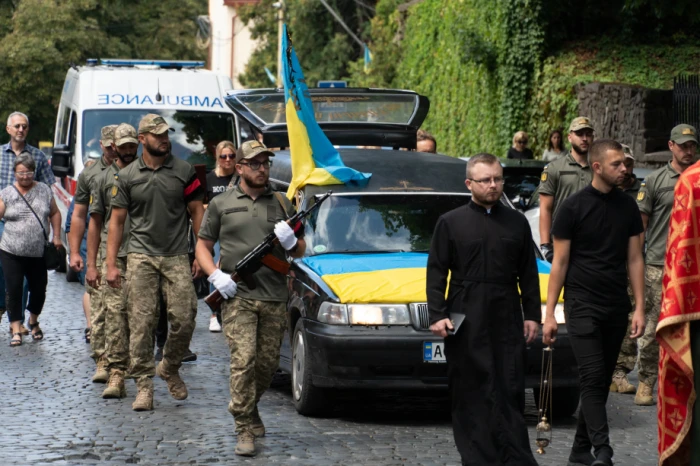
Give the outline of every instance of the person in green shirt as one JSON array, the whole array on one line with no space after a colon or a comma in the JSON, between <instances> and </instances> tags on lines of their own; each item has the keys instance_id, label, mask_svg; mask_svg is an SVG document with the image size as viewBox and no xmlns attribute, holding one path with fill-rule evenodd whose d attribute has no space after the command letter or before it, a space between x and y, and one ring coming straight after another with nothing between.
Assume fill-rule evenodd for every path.
<instances>
[{"instance_id":1,"label":"person in green shirt","mask_svg":"<svg viewBox=\"0 0 700 466\"><path fill-rule=\"evenodd\" d=\"M107 241L106 278L108 285L121 288L121 274L117 264L118 252L122 242L124 225L128 214L130 222L126 272L130 350L129 376L135 379L138 392L132 407L135 411L153 410L153 376L157 375L167 382L169 392L174 399L183 400L188 396L187 387L178 373L194 331L197 301L192 278L201 276L196 260L191 267L188 255L188 212L191 217L194 233L198 233L203 213L204 191L192 166L184 161L176 158L170 153L169 126L162 116L148 113L139 123L138 139L142 146L142 156L119 172L116 184L112 187L111 212ZM167 312L170 330L161 363L155 368L153 331L159 315L159 298L161 292L167 305L161 312Z\"/></svg>"},{"instance_id":2,"label":"person in green shirt","mask_svg":"<svg viewBox=\"0 0 700 466\"><path fill-rule=\"evenodd\" d=\"M255 456L255 438L265 435L265 429L256 405L270 384L279 363L280 348L287 320L286 304L288 297L285 275L262 266L254 275L257 287L249 289L244 282L236 283L231 277L237 263L273 231L280 241L272 254L281 260L285 260L285 250L291 257L303 257L306 246L304 240L297 237L285 220L293 215L293 208L289 200L280 193L273 191L269 185L269 171L274 154L258 141L248 141L243 143L236 153L236 169L241 182L232 189L215 197L208 206L196 248L196 257L208 279L225 298L222 308L223 329L230 347L230 395L229 411L234 417L238 437L235 453L244 456ZM216 241L220 242L220 269L215 265L211 252Z\"/></svg>"},{"instance_id":3,"label":"person in green shirt","mask_svg":"<svg viewBox=\"0 0 700 466\"><path fill-rule=\"evenodd\" d=\"M116 124L102 127L100 143L103 155L97 162L83 169L78 178L76 193L74 197L74 209L71 220L71 229L68 236L70 248L70 267L77 272L81 271L85 265L80 254L80 246L84 236L86 227L89 201L95 178L111 165L116 157L112 144ZM86 289L89 296L90 320L90 336L91 356L95 361L97 365L96 371L92 378L93 383L106 383L109 377L106 358L105 359L104 312L101 300L101 292L86 282ZM101 257L96 260L101 261Z\"/></svg>"}]
</instances>

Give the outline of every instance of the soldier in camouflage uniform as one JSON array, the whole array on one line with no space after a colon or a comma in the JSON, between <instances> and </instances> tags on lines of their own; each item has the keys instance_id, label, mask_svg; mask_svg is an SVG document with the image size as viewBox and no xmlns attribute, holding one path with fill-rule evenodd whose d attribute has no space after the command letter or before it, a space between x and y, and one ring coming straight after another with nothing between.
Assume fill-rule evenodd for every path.
<instances>
[{"instance_id":1,"label":"soldier in camouflage uniform","mask_svg":"<svg viewBox=\"0 0 700 466\"><path fill-rule=\"evenodd\" d=\"M123 123L116 128L113 145L117 155L117 160L95 180L93 193L90 202L90 213L91 217L88 236L88 256L93 259L88 261L89 281L92 286L100 287L100 275L106 276L106 262L100 272L95 267L94 257L99 253L102 257L106 257L106 249L108 226L111 213L111 193L119 172L135 160L138 147L137 131L130 125ZM129 334L126 304L126 254L129 226L128 215L123 230L122 244L117 255L117 265L123 285L120 289L107 286L102 287L103 304L105 311L105 328L106 354L110 375L108 385L103 392L103 398L122 398L126 396L124 377L128 370L129 356Z\"/></svg>"},{"instance_id":2,"label":"soldier in camouflage uniform","mask_svg":"<svg viewBox=\"0 0 700 466\"><path fill-rule=\"evenodd\" d=\"M653 388L657 381L659 348L655 335L660 311L663 271L670 216L674 200L674 189L681 173L694 162L697 148L697 134L694 127L681 124L672 129L669 144L669 148L672 153L672 160L665 166L651 173L643 182L637 197L637 201L645 228L646 247L645 268L645 313L647 317L646 332L638 339L639 365L639 385L634 402L639 405L653 405ZM624 372L616 371L613 381L619 386L627 381Z\"/></svg>"},{"instance_id":3,"label":"soldier in camouflage uniform","mask_svg":"<svg viewBox=\"0 0 700 466\"><path fill-rule=\"evenodd\" d=\"M116 156L112 146L114 131L117 125L110 125L102 128L100 144L103 154L101 158L94 164L82 170L78 178L76 193L74 197L75 204L71 224L71 229L69 234L70 254L70 265L73 270L79 271L85 266L79 252L81 244L85 231L89 202L95 179L112 164ZM108 381L109 375L105 353L104 318L104 309L102 303L102 293L88 284L86 279L86 288L89 295L90 307L90 333L91 357L97 362L97 369L91 381L103 384ZM97 263L101 262L101 257L96 257Z\"/></svg>"},{"instance_id":4,"label":"soldier in camouflage uniform","mask_svg":"<svg viewBox=\"0 0 700 466\"><path fill-rule=\"evenodd\" d=\"M541 176L541 181L539 186L540 202L540 214L539 225L541 249L546 259L551 262L553 258L551 231L552 224L560 206L566 198L590 184L592 180L592 173L587 161L588 149L594 138L594 130L589 119L585 117L577 117L571 121L568 136L571 147L570 152L545 166Z\"/></svg>"},{"instance_id":5,"label":"soldier in camouflage uniform","mask_svg":"<svg viewBox=\"0 0 700 466\"><path fill-rule=\"evenodd\" d=\"M633 370L637 359L637 342L630 337L632 331L631 327L633 314L630 313L627 333L623 341L616 365L615 374L621 374L625 375ZM622 144L625 160L624 162L626 169L625 179L619 188L636 200L641 186L641 181L633 174L635 158L629 146ZM630 384L626 377L622 378L619 377L611 382L610 391L622 393L634 393L637 388ZM632 309L635 305L634 297L631 288L628 283L628 294L632 303Z\"/></svg>"},{"instance_id":6,"label":"soldier in camouflage uniform","mask_svg":"<svg viewBox=\"0 0 700 466\"><path fill-rule=\"evenodd\" d=\"M130 345L130 362L129 375L136 380L138 393L132 407L136 411L153 410L153 384L152 377L156 374L167 382L168 389L173 399L182 400L188 397L187 387L178 374L182 359L189 346L195 323L197 301L191 275L200 275L196 260L191 268L188 256L188 210L192 220L193 229L197 234L202 219L204 191L192 165L170 154L168 131L172 129L160 115L148 114L139 122L138 139L143 148L142 156L120 172L111 193L112 208L107 240L106 279L110 286L119 288L122 280L117 261L127 214L130 220L129 239L127 249L127 305ZM159 314L159 291L168 307L160 311L168 313L170 330L162 361L155 369L153 333Z\"/></svg>"},{"instance_id":7,"label":"soldier in camouflage uniform","mask_svg":"<svg viewBox=\"0 0 700 466\"><path fill-rule=\"evenodd\" d=\"M286 251L293 257L302 257L306 248L303 239L297 239L293 231L284 220L293 214L292 205L286 197L272 190L268 183L272 153L259 141L246 141L236 153L236 169L241 179L237 186L215 197L208 206L196 248L196 256L209 280L226 299L222 306L223 329L230 347L230 395L229 411L234 417L238 437L235 453L244 456L255 456L255 438L265 435L265 429L257 408L258 401L270 384L279 362L279 353L286 323L286 304L288 293L284 275L262 266L254 275L257 285L253 291L242 282L237 284L230 278L236 264L266 236L274 231L280 241L273 253L278 259L284 260ZM211 250L218 240L221 247L220 270L214 263Z\"/></svg>"}]
</instances>

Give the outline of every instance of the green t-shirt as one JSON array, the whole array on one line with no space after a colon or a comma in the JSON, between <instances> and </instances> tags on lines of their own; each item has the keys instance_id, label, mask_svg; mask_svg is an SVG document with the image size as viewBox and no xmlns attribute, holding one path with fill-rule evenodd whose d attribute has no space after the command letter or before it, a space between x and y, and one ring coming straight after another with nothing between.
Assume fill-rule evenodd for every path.
<instances>
[{"instance_id":1,"label":"green t-shirt","mask_svg":"<svg viewBox=\"0 0 700 466\"><path fill-rule=\"evenodd\" d=\"M651 173L643 182L637 197L637 203L641 213L646 214L649 218L645 237L646 243L646 264L650 265L663 266L665 262L666 244L670 218L674 200L674 189L680 175L670 163Z\"/></svg>"},{"instance_id":2,"label":"green t-shirt","mask_svg":"<svg viewBox=\"0 0 700 466\"><path fill-rule=\"evenodd\" d=\"M590 184L592 180L592 172L589 166L581 166L573 157L570 152L565 155L550 163L545 166L542 173L539 189L540 194L550 195L553 196L553 202L552 223L561 205L566 198Z\"/></svg>"},{"instance_id":3,"label":"green t-shirt","mask_svg":"<svg viewBox=\"0 0 700 466\"><path fill-rule=\"evenodd\" d=\"M120 172L112 191L112 207L126 208L131 220L130 236L127 249L128 253L138 253L154 256L174 256L188 253L188 225L187 204L192 201L202 201L205 193L196 176L194 168L188 163L169 154L162 166L154 170L147 166L141 156Z\"/></svg>"},{"instance_id":4,"label":"green t-shirt","mask_svg":"<svg viewBox=\"0 0 700 466\"><path fill-rule=\"evenodd\" d=\"M92 181L110 165L105 164L104 156L90 166L84 169L79 175L76 189L76 193L74 197L75 204L84 205L89 205L91 195L93 188Z\"/></svg>"},{"instance_id":5,"label":"green t-shirt","mask_svg":"<svg viewBox=\"0 0 700 466\"><path fill-rule=\"evenodd\" d=\"M623 191L634 199L636 200L638 194L641 187L642 182L634 176L634 182L629 188L623 189Z\"/></svg>"},{"instance_id":6,"label":"green t-shirt","mask_svg":"<svg viewBox=\"0 0 700 466\"><path fill-rule=\"evenodd\" d=\"M215 197L208 206L199 233L200 238L220 243L220 269L227 273L233 273L237 263L259 244L269 234L273 232L275 224L292 216L294 212L291 202L282 195L281 197L285 206L284 210L271 188L254 200L242 191L239 185ZM255 300L284 302L289 298L284 275L263 266L254 275L257 287L251 291L243 282L239 282L237 296ZM273 255L285 261L285 251L278 244L273 251Z\"/></svg>"},{"instance_id":7,"label":"green t-shirt","mask_svg":"<svg viewBox=\"0 0 700 466\"><path fill-rule=\"evenodd\" d=\"M103 225L101 233L101 239L100 250L102 257L106 257L106 249L108 229L112 211L111 207L112 191L120 170L117 164L114 163L94 179L89 211L91 215L96 214L103 216ZM129 216L127 215L123 229L122 242L118 253L118 257L126 257L130 224Z\"/></svg>"}]
</instances>

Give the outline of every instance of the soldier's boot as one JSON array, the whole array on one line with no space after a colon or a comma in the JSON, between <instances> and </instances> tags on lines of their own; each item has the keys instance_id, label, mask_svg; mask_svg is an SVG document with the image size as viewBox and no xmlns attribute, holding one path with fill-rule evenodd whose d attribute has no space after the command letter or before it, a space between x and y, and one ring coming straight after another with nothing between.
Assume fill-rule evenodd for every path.
<instances>
[{"instance_id":1,"label":"soldier's boot","mask_svg":"<svg viewBox=\"0 0 700 466\"><path fill-rule=\"evenodd\" d=\"M259 415L254 414L252 423L251 424L251 431L256 438L264 437L266 432L264 424Z\"/></svg>"},{"instance_id":2,"label":"soldier's boot","mask_svg":"<svg viewBox=\"0 0 700 466\"><path fill-rule=\"evenodd\" d=\"M642 406L650 406L654 404L653 397L653 387L646 384L640 381L638 389L634 400L635 404Z\"/></svg>"},{"instance_id":3,"label":"soldier's boot","mask_svg":"<svg viewBox=\"0 0 700 466\"><path fill-rule=\"evenodd\" d=\"M108 382L109 378L109 372L107 359L104 357L102 357L97 360L97 364L96 371L92 378L92 383L104 383Z\"/></svg>"},{"instance_id":4,"label":"soldier's boot","mask_svg":"<svg viewBox=\"0 0 700 466\"><path fill-rule=\"evenodd\" d=\"M165 368L163 363L161 361L156 368L156 374L162 379L166 381L170 395L177 400L185 400L188 396L188 392L185 383L180 377L178 373L169 373Z\"/></svg>"},{"instance_id":5,"label":"soldier's boot","mask_svg":"<svg viewBox=\"0 0 700 466\"><path fill-rule=\"evenodd\" d=\"M237 439L237 444L234 451L236 455L245 456L255 456L257 452L255 446L255 435L249 430L243 430L238 434Z\"/></svg>"},{"instance_id":6,"label":"soldier's boot","mask_svg":"<svg viewBox=\"0 0 700 466\"><path fill-rule=\"evenodd\" d=\"M619 370L614 373L612 379L612 383L610 389L611 392L617 392L625 394L631 394L636 392L636 387L630 383L624 371Z\"/></svg>"},{"instance_id":7,"label":"soldier's boot","mask_svg":"<svg viewBox=\"0 0 700 466\"><path fill-rule=\"evenodd\" d=\"M132 409L135 411L148 411L153 410L153 388L139 388L135 401L132 404Z\"/></svg>"},{"instance_id":8,"label":"soldier's boot","mask_svg":"<svg viewBox=\"0 0 700 466\"><path fill-rule=\"evenodd\" d=\"M103 392L102 397L105 399L124 398L127 396L124 379L124 375L123 371L115 369L111 371L109 380L108 385Z\"/></svg>"}]
</instances>

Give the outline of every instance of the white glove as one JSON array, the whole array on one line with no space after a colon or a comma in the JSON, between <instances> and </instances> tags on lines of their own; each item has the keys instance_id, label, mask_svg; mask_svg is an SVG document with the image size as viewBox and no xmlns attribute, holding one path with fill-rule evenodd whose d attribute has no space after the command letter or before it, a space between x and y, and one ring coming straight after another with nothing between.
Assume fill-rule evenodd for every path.
<instances>
[{"instance_id":1,"label":"white glove","mask_svg":"<svg viewBox=\"0 0 700 466\"><path fill-rule=\"evenodd\" d=\"M219 269L216 269L208 278L208 280L220 293L224 299L229 299L234 297L237 291L237 284L232 280L230 275L223 272Z\"/></svg>"},{"instance_id":2,"label":"white glove","mask_svg":"<svg viewBox=\"0 0 700 466\"><path fill-rule=\"evenodd\" d=\"M276 224L274 228L274 232L283 248L288 251L294 247L297 243L297 239L291 227L284 221L281 221Z\"/></svg>"}]
</instances>

